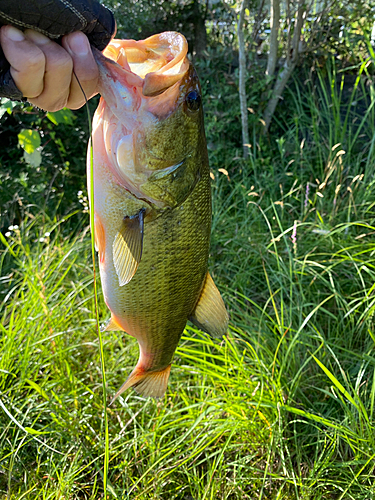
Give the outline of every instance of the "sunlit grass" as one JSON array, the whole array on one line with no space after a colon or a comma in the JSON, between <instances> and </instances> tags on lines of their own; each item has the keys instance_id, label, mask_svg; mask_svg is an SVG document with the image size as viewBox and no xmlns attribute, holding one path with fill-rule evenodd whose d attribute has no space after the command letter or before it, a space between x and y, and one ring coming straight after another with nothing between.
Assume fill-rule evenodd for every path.
<instances>
[{"instance_id":1,"label":"sunlit grass","mask_svg":"<svg viewBox=\"0 0 375 500\"><path fill-rule=\"evenodd\" d=\"M99 350L93 314L93 294L88 235L72 240L58 235L58 228L46 231L35 220L15 230L5 243L7 248L3 256L4 281L9 291L3 299L0 379L1 389L2 466L5 473L1 478L3 491L8 490L9 498L18 498L25 493L28 498L48 498L51 493L74 497L95 498L102 487L102 469L104 448L102 427L103 419ZM172 496L180 490L203 491L208 499L218 491L237 491L236 480L231 486L225 479L235 466L226 464L226 457L246 457L250 450L256 457L258 452L252 441L262 443L269 439L269 430L264 431L264 422L269 425L261 410L252 405L248 407L229 403L224 393L216 392L212 384L212 375L200 371L191 361L206 352L207 367L213 369L218 356L213 342L195 331L197 347L189 348L185 337L177 357L168 394L163 402L141 399L131 391L108 410L110 437L110 460L109 491L121 498L126 491L130 498L147 498L167 484ZM113 332L104 338L104 349L111 393L123 380L137 356L135 341ZM227 366L221 368L224 384L228 377L226 370L241 369L241 360L230 337L223 344ZM253 418L252 437L237 446L238 436L247 434L247 418ZM52 233L42 242L40 231ZM256 384L248 382L244 387L253 391ZM101 303L102 314L107 314Z\"/></svg>"}]
</instances>

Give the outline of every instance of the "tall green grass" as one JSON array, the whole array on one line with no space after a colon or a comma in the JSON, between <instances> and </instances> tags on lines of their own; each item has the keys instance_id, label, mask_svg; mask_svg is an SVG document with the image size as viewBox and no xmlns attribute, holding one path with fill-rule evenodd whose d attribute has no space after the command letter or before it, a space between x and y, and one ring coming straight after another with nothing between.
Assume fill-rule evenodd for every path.
<instances>
[{"instance_id":1,"label":"tall green grass","mask_svg":"<svg viewBox=\"0 0 375 500\"><path fill-rule=\"evenodd\" d=\"M375 309L374 186L375 160L372 90L364 92L362 76L348 94L346 87L329 84L340 79L331 67L329 75L318 74L304 87L297 82L287 98L292 113L275 127L275 141L256 137L248 164L227 151L223 165L215 147L211 151L213 199L213 223L210 270L225 299L231 319L227 337L216 341L188 325L175 356L168 390L164 401L145 400L129 390L107 409L109 436L109 463L107 497L122 499L350 499L371 499L375 492L374 404L375 398L374 313ZM41 213L1 236L0 435L0 499L103 499L104 451L104 416L99 342L96 334L89 234L87 228L66 237L69 220L56 221ZM138 352L136 340L120 332L108 332L102 337L108 395L113 394L136 363ZM100 322L109 316L99 293ZM212 125L209 140L218 141ZM367 99L365 114L360 103Z\"/></svg>"}]
</instances>

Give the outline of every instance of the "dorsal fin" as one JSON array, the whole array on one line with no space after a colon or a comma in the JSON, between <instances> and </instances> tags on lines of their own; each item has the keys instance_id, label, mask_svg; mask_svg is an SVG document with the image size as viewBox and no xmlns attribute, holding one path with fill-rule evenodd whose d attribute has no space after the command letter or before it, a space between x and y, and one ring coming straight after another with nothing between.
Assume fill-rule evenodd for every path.
<instances>
[{"instance_id":1,"label":"dorsal fin","mask_svg":"<svg viewBox=\"0 0 375 500\"><path fill-rule=\"evenodd\" d=\"M129 282L133 277L141 260L143 245L144 215L145 211L143 207L136 215L124 218L122 224L120 231L116 235L113 244L113 261L119 281L119 286L123 286Z\"/></svg>"},{"instance_id":2,"label":"dorsal fin","mask_svg":"<svg viewBox=\"0 0 375 500\"><path fill-rule=\"evenodd\" d=\"M209 272L207 272L205 282L199 299L192 316L188 318L198 327L213 337L221 337L227 332L229 318L222 298Z\"/></svg>"}]
</instances>

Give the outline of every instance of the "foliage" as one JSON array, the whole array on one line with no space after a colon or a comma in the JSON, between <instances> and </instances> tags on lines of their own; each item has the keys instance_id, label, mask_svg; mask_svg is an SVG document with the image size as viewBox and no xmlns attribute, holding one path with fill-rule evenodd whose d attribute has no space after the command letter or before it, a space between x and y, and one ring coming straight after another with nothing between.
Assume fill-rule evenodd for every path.
<instances>
[{"instance_id":1,"label":"foliage","mask_svg":"<svg viewBox=\"0 0 375 500\"><path fill-rule=\"evenodd\" d=\"M183 33L189 42L191 53L196 52L200 54L206 47L206 36L205 21L209 13L208 2L201 0L175 0L171 1L161 0L149 0L145 1L131 0L127 2L119 2L116 0L106 0L104 3L114 11L116 18L118 29L117 37L122 38L126 38L143 39L160 32L167 31L179 31Z\"/></svg>"},{"instance_id":2,"label":"foliage","mask_svg":"<svg viewBox=\"0 0 375 500\"><path fill-rule=\"evenodd\" d=\"M367 54L367 50L366 39L369 39L373 28L375 12L372 3L365 0L360 0L355 2L349 1L329 2L321 28L313 31L312 24L316 19L309 17L305 32L310 32L311 39L309 42L313 50L312 56L322 61L333 55L337 58L342 60L344 64L357 63L359 56L363 56Z\"/></svg>"},{"instance_id":3,"label":"foliage","mask_svg":"<svg viewBox=\"0 0 375 500\"><path fill-rule=\"evenodd\" d=\"M77 192L85 190L84 168L88 134L88 125L84 109L74 113L67 109L52 113L47 113L24 103L11 103L3 98L0 106L1 124L1 136L4 144L8 144L7 148L2 148L0 155L0 201L1 229L5 230L9 225L20 224L26 214L35 214L42 208L51 213L67 214L80 207ZM94 109L97 100L89 105Z\"/></svg>"}]
</instances>

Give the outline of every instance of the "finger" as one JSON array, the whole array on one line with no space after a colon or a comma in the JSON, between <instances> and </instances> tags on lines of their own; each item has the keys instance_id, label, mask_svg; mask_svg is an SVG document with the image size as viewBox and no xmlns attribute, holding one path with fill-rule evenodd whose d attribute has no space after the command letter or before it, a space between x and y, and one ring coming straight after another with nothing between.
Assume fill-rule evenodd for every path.
<instances>
[{"instance_id":1,"label":"finger","mask_svg":"<svg viewBox=\"0 0 375 500\"><path fill-rule=\"evenodd\" d=\"M37 46L24 36L23 32L11 26L2 26L0 33L0 42L5 56L11 66L11 74L15 83L24 96L28 98L33 98L39 96L43 90L44 85L45 57L43 51Z\"/></svg>"},{"instance_id":2,"label":"finger","mask_svg":"<svg viewBox=\"0 0 375 500\"><path fill-rule=\"evenodd\" d=\"M88 99L97 93L97 86L99 74L98 67L94 59L88 39L82 32L77 32L64 36L62 40L62 44L73 60L73 69ZM75 76L73 74L71 82L70 91L67 107L74 109L81 107L85 102L84 96Z\"/></svg>"},{"instance_id":3,"label":"finger","mask_svg":"<svg viewBox=\"0 0 375 500\"><path fill-rule=\"evenodd\" d=\"M65 49L42 34L33 30L25 30L25 36L39 48L43 53L45 57L45 62L44 85L43 90L38 97L28 100L33 104L48 111L55 111L64 108L68 100L70 89L70 85L72 74L73 63L72 59Z\"/></svg>"}]
</instances>

